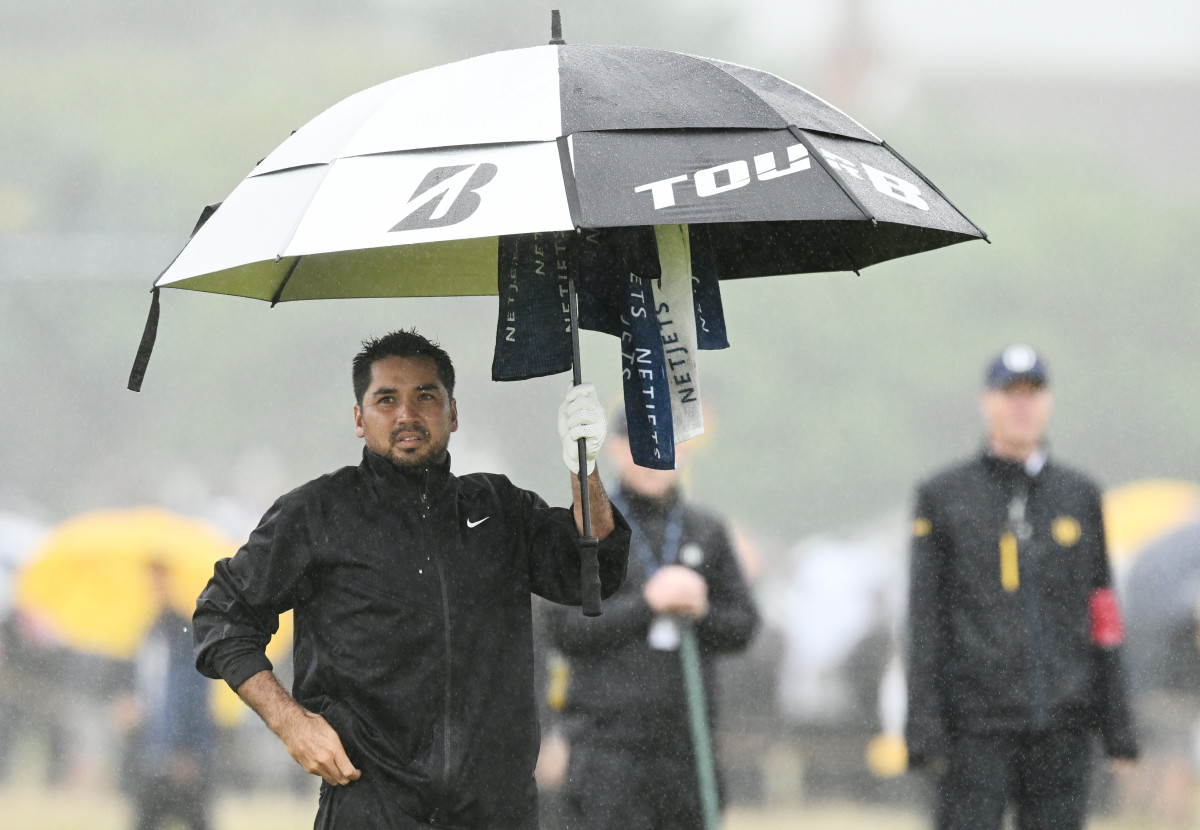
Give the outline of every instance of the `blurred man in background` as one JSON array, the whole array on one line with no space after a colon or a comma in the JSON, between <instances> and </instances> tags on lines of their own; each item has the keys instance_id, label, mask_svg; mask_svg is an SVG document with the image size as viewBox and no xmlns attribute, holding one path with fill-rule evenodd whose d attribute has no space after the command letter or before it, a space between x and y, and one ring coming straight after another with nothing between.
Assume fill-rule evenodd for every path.
<instances>
[{"instance_id":1,"label":"blurred man in background","mask_svg":"<svg viewBox=\"0 0 1200 830\"><path fill-rule=\"evenodd\" d=\"M686 502L678 486L678 471L645 469L633 463L623 413L614 417L608 453L621 483L611 498L632 527L628 577L599 618L587 619L551 608L546 626L551 643L565 655L570 670L563 729L569 748L565 806L571 830L697 830L705 825L680 652L680 626L693 627L699 645L711 735L713 731L716 672L713 656L745 649L758 625L758 615L729 534L719 518ZM686 445L677 447L677 464L682 462Z\"/></svg>"},{"instance_id":2,"label":"blurred man in background","mask_svg":"<svg viewBox=\"0 0 1200 830\"><path fill-rule=\"evenodd\" d=\"M304 769L323 778L316 825L327 830L408 830L429 827L525 829L537 827L534 768L539 740L534 702L531 592L563 603L581 603L579 540L582 522L579 476L572 476L575 509L556 508L497 474L452 475L448 444L458 425L453 366L445 350L413 331L399 331L364 343L353 364L355 434L364 440L362 461L303 485L277 501L236 556L220 561L195 610L196 662L203 674L222 678L259 714ZM564 462L579 472L578 439L585 439L594 534L598 537L602 595L612 595L624 578L630 531L608 500L594 466L607 421L592 386L571 388L558 413ZM264 651L286 609L295 608L295 676L292 696L277 681Z\"/></svg>"},{"instance_id":3,"label":"blurred man in background","mask_svg":"<svg viewBox=\"0 0 1200 830\"><path fill-rule=\"evenodd\" d=\"M982 454L937 474L918 487L912 545L909 622L907 745L912 768L933 763L940 773L936 796L936 825L939 830L999 830L1007 804L1012 800L1021 830L1068 830L1084 826L1094 733L1098 732L1109 757L1132 760L1137 753L1119 652L1124 633L1109 570L1099 490L1087 477L1049 457L1044 437L1053 406L1045 362L1031 347L1013 344L988 366L981 406L988 434Z\"/></svg>"},{"instance_id":4,"label":"blurred man in background","mask_svg":"<svg viewBox=\"0 0 1200 830\"><path fill-rule=\"evenodd\" d=\"M194 671L190 622L170 605L170 572L162 562L153 562L149 568L151 588L160 611L158 617L142 641L134 660L134 695L120 706L119 717L129 729L128 784L134 800L135 830L159 830L175 819L191 830L208 830L210 823L215 727L209 713L210 682Z\"/></svg>"}]
</instances>

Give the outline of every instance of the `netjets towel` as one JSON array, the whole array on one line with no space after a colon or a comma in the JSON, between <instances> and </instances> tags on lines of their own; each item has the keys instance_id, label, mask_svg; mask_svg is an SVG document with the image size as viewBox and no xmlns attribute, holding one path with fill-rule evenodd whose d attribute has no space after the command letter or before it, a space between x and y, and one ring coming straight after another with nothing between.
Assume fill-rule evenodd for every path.
<instances>
[{"instance_id":1,"label":"netjets towel","mask_svg":"<svg viewBox=\"0 0 1200 830\"><path fill-rule=\"evenodd\" d=\"M703 433L697 350L728 347L712 251L702 229L675 225L508 237L500 239L499 308L493 371L494 380L514 380L565 371L571 367L567 274L576 271L580 327L613 335L620 340L625 409L633 458L639 465L662 469L674 468L674 444Z\"/></svg>"}]
</instances>

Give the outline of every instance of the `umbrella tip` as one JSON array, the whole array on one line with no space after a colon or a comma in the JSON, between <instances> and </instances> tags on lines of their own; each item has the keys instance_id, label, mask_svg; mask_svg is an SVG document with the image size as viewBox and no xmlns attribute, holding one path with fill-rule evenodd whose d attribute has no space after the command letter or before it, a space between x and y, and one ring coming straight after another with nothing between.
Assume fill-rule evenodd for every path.
<instances>
[{"instance_id":1,"label":"umbrella tip","mask_svg":"<svg viewBox=\"0 0 1200 830\"><path fill-rule=\"evenodd\" d=\"M565 45L565 41L562 36L562 31L560 11L557 9L551 10L551 34L550 45Z\"/></svg>"}]
</instances>

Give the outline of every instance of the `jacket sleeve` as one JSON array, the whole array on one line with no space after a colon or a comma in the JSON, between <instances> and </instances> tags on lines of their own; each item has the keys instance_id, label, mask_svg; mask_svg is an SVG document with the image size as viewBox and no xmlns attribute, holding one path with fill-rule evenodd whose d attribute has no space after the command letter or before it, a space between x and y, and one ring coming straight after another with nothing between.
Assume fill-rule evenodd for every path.
<instances>
[{"instance_id":1,"label":"jacket sleeve","mask_svg":"<svg viewBox=\"0 0 1200 830\"><path fill-rule=\"evenodd\" d=\"M559 607L550 608L547 617L547 634L550 642L567 657L594 655L616 649L635 640L644 642L653 616L640 591L626 588L604 602L600 617L586 617L574 609Z\"/></svg>"},{"instance_id":2,"label":"jacket sleeve","mask_svg":"<svg viewBox=\"0 0 1200 830\"><path fill-rule=\"evenodd\" d=\"M713 653L741 651L748 646L759 624L759 616L756 605L745 579L738 556L724 527L715 523L705 542L706 563L700 570L708 585L709 611L696 626L697 638L702 651Z\"/></svg>"},{"instance_id":3,"label":"jacket sleeve","mask_svg":"<svg viewBox=\"0 0 1200 830\"><path fill-rule=\"evenodd\" d=\"M1138 748L1128 690L1129 684L1123 661L1121 647L1124 640L1124 628L1116 595L1113 589L1102 516L1100 496L1097 491L1094 500L1093 515L1088 517L1087 527L1094 528L1099 537L1093 547L1095 552L1092 586L1088 609L1096 683L1099 695L1099 730L1106 754L1110 757L1132 759L1138 756Z\"/></svg>"},{"instance_id":4,"label":"jacket sleeve","mask_svg":"<svg viewBox=\"0 0 1200 830\"><path fill-rule=\"evenodd\" d=\"M580 537L572 510L560 507L550 507L534 492L517 489L525 524L531 589L533 593L559 604L578 606L582 604L579 541ZM620 587L625 579L629 548L630 530L623 516L613 506L614 530L598 544L598 555L602 599L610 598ZM609 613L606 606L602 613Z\"/></svg>"},{"instance_id":5,"label":"jacket sleeve","mask_svg":"<svg viewBox=\"0 0 1200 830\"><path fill-rule=\"evenodd\" d=\"M943 754L945 750L946 732L944 717L944 676L948 634L946 612L941 599L948 544L935 512L934 499L927 486L918 490L912 533L908 617L907 683L907 715L905 734L910 767L918 767Z\"/></svg>"},{"instance_id":6,"label":"jacket sleeve","mask_svg":"<svg viewBox=\"0 0 1200 830\"><path fill-rule=\"evenodd\" d=\"M193 618L194 655L197 669L207 677L224 680L234 690L253 675L273 667L265 652L271 637L277 632L279 615L292 607L305 584L305 573L311 558L313 536L307 522L307 510L301 505L288 505L286 496L269 509L246 543L233 557L216 562L213 576L198 598Z\"/></svg>"}]
</instances>

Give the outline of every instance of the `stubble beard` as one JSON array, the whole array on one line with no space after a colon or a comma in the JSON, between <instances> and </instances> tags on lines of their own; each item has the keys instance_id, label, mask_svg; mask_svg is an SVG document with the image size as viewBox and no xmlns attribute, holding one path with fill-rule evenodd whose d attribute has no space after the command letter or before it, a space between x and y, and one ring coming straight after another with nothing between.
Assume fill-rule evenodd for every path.
<instances>
[{"instance_id":1,"label":"stubble beard","mask_svg":"<svg viewBox=\"0 0 1200 830\"><path fill-rule=\"evenodd\" d=\"M387 456L388 460L395 466L405 471L415 471L427 468L444 460L448 449L448 438L439 445L427 443L422 445L414 452L407 452L396 443L396 439L393 435L390 451ZM430 436L428 431L419 428L415 430L409 428L402 432L419 432L427 441Z\"/></svg>"}]
</instances>

